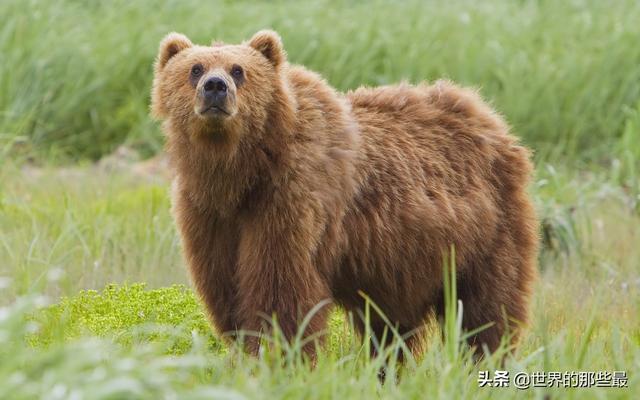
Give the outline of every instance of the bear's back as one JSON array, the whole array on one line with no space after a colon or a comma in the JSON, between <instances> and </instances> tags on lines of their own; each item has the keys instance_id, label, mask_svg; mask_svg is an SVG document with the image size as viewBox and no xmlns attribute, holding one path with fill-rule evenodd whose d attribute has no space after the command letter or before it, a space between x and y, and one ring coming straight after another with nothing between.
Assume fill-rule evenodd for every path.
<instances>
[{"instance_id":1,"label":"bear's back","mask_svg":"<svg viewBox=\"0 0 640 400\"><path fill-rule=\"evenodd\" d=\"M529 152L518 144L501 118L485 103L475 91L458 87L448 82L440 81L432 85L415 86L404 84L374 88L361 88L346 94L360 129L364 156L373 164L370 172L386 171L392 174L394 169L405 177L410 176L420 182L439 185L451 195L463 196L470 191L491 192L506 183L526 186L532 169L528 160ZM512 165L504 165L507 160Z\"/></svg>"}]
</instances>

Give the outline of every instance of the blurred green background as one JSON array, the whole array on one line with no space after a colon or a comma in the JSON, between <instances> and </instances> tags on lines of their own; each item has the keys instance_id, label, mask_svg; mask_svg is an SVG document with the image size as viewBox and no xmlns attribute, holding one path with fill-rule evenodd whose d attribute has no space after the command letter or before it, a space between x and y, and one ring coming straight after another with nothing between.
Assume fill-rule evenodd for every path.
<instances>
[{"instance_id":1,"label":"blurred green background","mask_svg":"<svg viewBox=\"0 0 640 400\"><path fill-rule=\"evenodd\" d=\"M627 146L620 144L630 124L637 123L640 111L640 2L633 0L604 1L592 0L556 1L423 1L377 2L327 0L312 2L206 1L153 1L3 0L0 5L3 21L0 31L0 143L4 151L62 162L99 158L123 142L147 155L157 152L163 141L158 127L148 116L149 91L152 78L152 65L159 41L168 31L181 31L195 42L206 44L214 38L233 43L249 38L253 32L269 26L281 33L291 62L303 64L321 73L334 86L344 91L363 85L381 85L405 80L416 82L447 78L475 87L502 112L525 142L536 149L538 159L606 162Z\"/></svg>"}]
</instances>

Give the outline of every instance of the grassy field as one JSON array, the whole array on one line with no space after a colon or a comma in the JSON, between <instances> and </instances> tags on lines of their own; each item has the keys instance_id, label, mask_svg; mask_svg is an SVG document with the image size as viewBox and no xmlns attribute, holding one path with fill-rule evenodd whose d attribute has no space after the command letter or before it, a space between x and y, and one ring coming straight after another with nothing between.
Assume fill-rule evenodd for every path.
<instances>
[{"instance_id":1,"label":"grassy field","mask_svg":"<svg viewBox=\"0 0 640 400\"><path fill-rule=\"evenodd\" d=\"M30 1L0 1L0 184L0 399L241 398L390 398L634 398L640 391L640 190L640 24L640 3L633 1L419 1L369 3L326 0L309 4L294 2L226 2L166 1L160 6L149 1L134 2ZM478 371L500 369L497 355L474 364L461 340L455 312L450 313L444 333L431 329L427 354L402 368L399 379L380 384L376 376L382 361L369 359L338 309L331 318L328 345L313 370L300 361L299 346L285 347L284 355L266 352L260 359L250 359L212 334L188 282L173 221L169 215L168 182L160 173L142 173L136 161L161 150L161 130L147 115L151 65L160 38L170 30L182 31L202 44L214 38L237 42L266 26L281 32L291 60L319 71L343 91L364 84L377 85L405 79L415 82L445 77L479 88L536 152L537 175L531 189L542 221L539 281L536 286L532 324L515 355L508 357L504 369L514 374L521 371L627 371L628 388L479 388ZM104 158L123 142L129 155Z\"/></svg>"},{"instance_id":2,"label":"grassy field","mask_svg":"<svg viewBox=\"0 0 640 400\"><path fill-rule=\"evenodd\" d=\"M140 178L123 171L107 172L98 167L36 168L8 164L3 167L0 229L3 233L0 244L2 286L0 300L5 306L0 314L0 398L27 398L59 390L63 399L75 392L83 398L169 398L176 393L181 397L248 398L432 398L542 396L551 392L577 398L628 398L640 389L640 379L635 373L640 365L640 247L640 219L636 201L628 191L610 182L608 172L573 175L542 166L534 190L544 224L545 247L541 255L541 279L536 288L533 324L520 349L505 367L512 372L626 370L629 375L629 389L533 389L519 393L518 389L478 388L477 371L498 369L494 357L474 366L463 347L452 351L433 336L428 354L403 371L401 381L380 386L375 373L379 363L363 359L361 349L337 313L331 324L330 345L314 371L296 362L278 363L267 356L259 361L245 358L210 333L201 308L189 288L172 286L186 280L169 211L167 183L157 179ZM446 337L454 338L461 333L455 330ZM120 282L121 286L106 286L109 282ZM298 360L295 348L289 357ZM145 288L134 282L146 282Z\"/></svg>"},{"instance_id":3,"label":"grassy field","mask_svg":"<svg viewBox=\"0 0 640 400\"><path fill-rule=\"evenodd\" d=\"M636 44L640 33L640 3L634 0L512 1L443 1L357 2L322 0L315 2L204 2L195 0L144 1L85 2L68 0L5 0L0 3L0 15L7 16L0 30L0 103L1 107L0 140L30 154L34 150L51 158L95 159L115 148L123 140L147 153L159 150L162 138L148 116L148 97L153 60L160 39L170 30L184 32L196 42L209 43L213 38L233 42L249 38L253 32L268 26L280 31L291 60L319 71L335 86L346 91L364 84L377 85L405 79L415 82L445 77L479 88L503 112L526 142L535 146L540 156L560 158L569 156L598 161L612 153L608 143L601 138L620 139L629 115L638 111L640 96L640 47Z\"/></svg>"}]
</instances>

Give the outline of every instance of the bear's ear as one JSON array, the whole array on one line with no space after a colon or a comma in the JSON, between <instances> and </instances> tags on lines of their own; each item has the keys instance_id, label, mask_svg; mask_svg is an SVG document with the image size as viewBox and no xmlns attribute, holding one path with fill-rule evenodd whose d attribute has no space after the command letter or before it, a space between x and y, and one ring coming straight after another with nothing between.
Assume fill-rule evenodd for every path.
<instances>
[{"instance_id":1,"label":"bear's ear","mask_svg":"<svg viewBox=\"0 0 640 400\"><path fill-rule=\"evenodd\" d=\"M277 68L286 60L286 54L284 50L280 36L275 31L269 30L261 30L254 35L249 42L249 46L253 48L259 52L273 64Z\"/></svg>"},{"instance_id":2,"label":"bear's ear","mask_svg":"<svg viewBox=\"0 0 640 400\"><path fill-rule=\"evenodd\" d=\"M171 58L183 50L193 46L192 42L183 34L172 32L167 35L161 42L157 58L156 65L157 70L161 70Z\"/></svg>"}]
</instances>

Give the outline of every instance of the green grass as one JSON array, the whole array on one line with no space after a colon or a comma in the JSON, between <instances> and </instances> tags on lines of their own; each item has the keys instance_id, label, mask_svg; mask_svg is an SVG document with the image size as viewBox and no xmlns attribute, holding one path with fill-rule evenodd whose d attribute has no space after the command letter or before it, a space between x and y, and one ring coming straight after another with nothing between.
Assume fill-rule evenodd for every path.
<instances>
[{"instance_id":1,"label":"green grass","mask_svg":"<svg viewBox=\"0 0 640 400\"><path fill-rule=\"evenodd\" d=\"M208 398L234 399L415 398L633 398L640 390L640 199L640 26L640 3L630 0L603 2L595 0L535 0L358 2L325 0L313 3L241 1L90 2L71 0L0 1L0 252L0 399L63 398L109 399ZM141 173L128 161L92 163L123 143L145 156L158 152L163 142L159 128L148 116L148 95L153 61L159 40L171 30L184 32L197 42L207 43L214 38L236 43L267 26L281 32L290 60L320 72L335 86L344 91L363 84L378 85L406 79L413 82L448 77L466 85L478 86L536 153L537 171L532 190L542 223L541 277L535 288L532 323L516 353L499 366L500 353L475 364L463 344L454 287L449 291L444 332L431 328L427 353L400 369L400 380L377 381L381 359L370 359L339 309L334 312L329 324L327 346L313 369L301 361L300 348L277 341L255 360L212 333L199 300L190 289L175 228L169 212L169 182L157 175ZM628 389L506 389L477 387L478 371L502 368L512 372L627 370Z\"/></svg>"},{"instance_id":2,"label":"green grass","mask_svg":"<svg viewBox=\"0 0 640 400\"><path fill-rule=\"evenodd\" d=\"M0 242L0 274L14 277L11 294L31 292L43 289L48 275L63 273L51 295L70 294L80 288L101 288L113 281L144 281L155 287L186 282L180 267L180 252L172 221L169 214L168 183L141 182L128 174L111 174L96 167L85 169L77 167L54 170L43 170L27 167L22 170L6 163L0 171Z\"/></svg>"},{"instance_id":3,"label":"green grass","mask_svg":"<svg viewBox=\"0 0 640 400\"><path fill-rule=\"evenodd\" d=\"M107 285L102 291L84 290L72 297L63 297L60 302L48 306L30 315L27 320L36 324L38 330L27 337L27 342L30 346L45 348L64 342L88 336L112 338L116 342L126 348L131 348L142 343L153 342L163 343L168 354L186 354L191 348L194 334L206 339L207 351L223 356L227 351L227 346L221 337L214 335L200 303L195 294L184 285L177 285L156 289L148 289L145 284L138 283L131 285ZM331 350L336 350L347 345L352 339L352 334L344 334L345 316L337 310L330 319L331 332L326 346Z\"/></svg>"},{"instance_id":4,"label":"green grass","mask_svg":"<svg viewBox=\"0 0 640 400\"><path fill-rule=\"evenodd\" d=\"M633 0L605 2L594 0L557 1L497 0L487 2L451 1L350 2L335 0L312 2L205 2L194 0L84 2L68 0L39 1L6 0L0 3L0 15L4 16L0 34L0 149L11 148L13 153L38 154L52 160L97 158L124 141L148 154L159 150L162 140L157 126L147 116L153 59L160 39L171 30L184 32L198 43L208 43L215 38L235 43L268 26L277 29L282 35L290 60L318 71L340 90L351 89L364 84L379 85L407 79L413 82L448 77L465 84L480 87L483 94L497 106L527 143L534 146L540 159L611 160L611 148L623 135L626 125L640 103L640 46L636 46L640 31L640 3Z\"/></svg>"},{"instance_id":5,"label":"green grass","mask_svg":"<svg viewBox=\"0 0 640 400\"><path fill-rule=\"evenodd\" d=\"M167 352L174 353L184 353L191 346L191 332L195 332L202 336L208 336L209 345L214 351L223 348L219 338L212 335L202 308L193 293L184 286L175 285L171 287L146 291L144 283L127 286L108 285L103 291L85 290L72 297L64 297L60 302L32 315L30 319L40 327L37 333L28 338L28 343L33 346L50 346L57 341L66 341L84 336L109 336L115 338L119 344L130 347L146 341L172 341ZM161 331L163 327L173 327L165 332Z\"/></svg>"},{"instance_id":6,"label":"green grass","mask_svg":"<svg viewBox=\"0 0 640 400\"><path fill-rule=\"evenodd\" d=\"M541 165L533 191L550 238L541 255L541 279L535 290L533 323L518 351L504 367L513 373L520 371L627 370L630 389L527 390L478 388L478 371L499 369L496 356L474 365L467 350L457 340L440 342L438 330L431 330L428 352L401 372L401 380L380 386L376 376L380 360L370 360L339 312L331 320L328 349L323 352L315 370L300 364L298 348L289 349L283 359L269 352L257 361L226 345L210 331L199 302L187 287L173 285L187 280L169 211L167 182L135 178L127 170L109 173L95 166L40 170L8 163L3 170L0 261L1 275L0 303L7 306L0 310L0 377L0 398L29 398L64 390L92 398L158 398L177 393L179 398L211 394L252 398L501 398L522 395L539 398L548 393L577 398L629 398L640 389L640 378L635 372L640 366L640 247L640 218L630 193L612 180L609 171L578 174ZM448 338L459 338L463 335L453 317L445 324ZM125 282L148 282L145 286Z\"/></svg>"}]
</instances>

